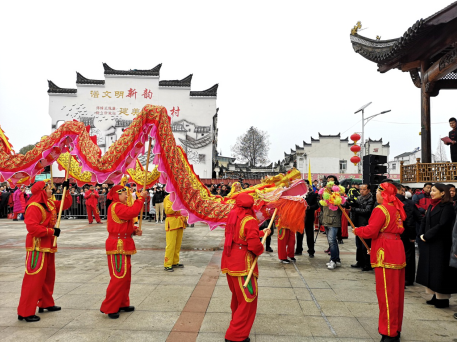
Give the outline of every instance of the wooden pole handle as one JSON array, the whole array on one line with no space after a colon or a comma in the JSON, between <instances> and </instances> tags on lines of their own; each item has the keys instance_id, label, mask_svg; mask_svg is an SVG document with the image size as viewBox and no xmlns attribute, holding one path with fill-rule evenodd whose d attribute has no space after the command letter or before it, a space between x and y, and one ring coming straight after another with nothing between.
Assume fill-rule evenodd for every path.
<instances>
[{"instance_id":1,"label":"wooden pole handle","mask_svg":"<svg viewBox=\"0 0 457 342\"><path fill-rule=\"evenodd\" d=\"M148 169L150 156L151 149L152 139L150 136L148 142L149 143L147 157L145 172L144 177L143 190L147 189L146 188L147 180ZM138 229L141 230L142 225L144 206L144 202L143 204L140 212L140 216L139 225ZM145 200L146 202L146 197Z\"/></svg>"},{"instance_id":2,"label":"wooden pole handle","mask_svg":"<svg viewBox=\"0 0 457 342\"><path fill-rule=\"evenodd\" d=\"M341 210L350 224L353 229L355 229L355 226L352 221L347 214L344 208L340 205L337 206L341 209ZM368 252L368 255L371 251L371 250L368 246L365 240L361 237L359 237L359 238L366 248Z\"/></svg>"},{"instance_id":3,"label":"wooden pole handle","mask_svg":"<svg viewBox=\"0 0 457 342\"><path fill-rule=\"evenodd\" d=\"M256 256L253 263L252 262L251 268L247 277L244 284L243 283L243 288L246 288L248 285L251 278L256 265L258 260L259 256ZM278 209L276 208L273 214L267 229L270 229L273 223ZM268 236L266 233L263 238L261 243L264 245Z\"/></svg>"},{"instance_id":4,"label":"wooden pole handle","mask_svg":"<svg viewBox=\"0 0 457 342\"><path fill-rule=\"evenodd\" d=\"M59 212L57 221L55 226L56 228L60 228L61 217L63 209L64 203L66 196L66 194L67 188L64 188L61 201L60 204ZM67 168L65 176L65 181L69 180L68 179L71 166L71 162L72 158L70 153L69 155L68 168ZM53 247L56 247L57 240L57 236L55 236L53 242Z\"/></svg>"}]
</instances>

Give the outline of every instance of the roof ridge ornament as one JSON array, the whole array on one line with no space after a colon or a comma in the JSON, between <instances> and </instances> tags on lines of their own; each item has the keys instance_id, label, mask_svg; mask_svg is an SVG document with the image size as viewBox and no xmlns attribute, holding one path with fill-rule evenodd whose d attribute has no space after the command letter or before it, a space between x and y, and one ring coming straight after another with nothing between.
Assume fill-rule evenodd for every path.
<instances>
[{"instance_id":1,"label":"roof ridge ornament","mask_svg":"<svg viewBox=\"0 0 457 342\"><path fill-rule=\"evenodd\" d=\"M362 26L361 21L358 21L355 26L351 29L351 35L353 35L357 34L358 30L362 28Z\"/></svg>"}]
</instances>

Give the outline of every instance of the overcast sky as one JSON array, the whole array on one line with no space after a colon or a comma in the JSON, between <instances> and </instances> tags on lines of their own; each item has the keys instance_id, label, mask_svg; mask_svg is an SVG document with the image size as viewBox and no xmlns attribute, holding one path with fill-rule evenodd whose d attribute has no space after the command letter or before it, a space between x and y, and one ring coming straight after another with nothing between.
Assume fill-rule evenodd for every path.
<instances>
[{"instance_id":1,"label":"overcast sky","mask_svg":"<svg viewBox=\"0 0 457 342\"><path fill-rule=\"evenodd\" d=\"M180 79L193 72L192 90L204 90L219 82L217 105L219 109L219 151L228 156L236 138L252 125L269 132L271 144L270 161L283 159L283 153L320 133L326 135L341 132L343 138L361 129L360 114L352 114L364 104L373 101L365 114L370 115L389 109L393 111L371 121L366 128L366 136L391 143L391 157L420 146L420 90L414 86L408 73L392 70L385 74L378 73L376 65L353 52L349 37L351 28L360 20L364 29L360 34L374 39L378 34L384 39L398 38L420 18L425 18L450 4L452 0L352 1L133 1L57 1L11 1L2 3L0 71L0 124L16 150L51 132L51 121L48 111L47 79L61 87L76 88L76 71L89 78L104 79L102 61L117 69L149 69L162 62L161 79ZM438 97L432 99L432 150L436 150L440 136L446 136L449 130L448 118L457 115L455 107L456 92L443 90Z\"/></svg>"}]
</instances>

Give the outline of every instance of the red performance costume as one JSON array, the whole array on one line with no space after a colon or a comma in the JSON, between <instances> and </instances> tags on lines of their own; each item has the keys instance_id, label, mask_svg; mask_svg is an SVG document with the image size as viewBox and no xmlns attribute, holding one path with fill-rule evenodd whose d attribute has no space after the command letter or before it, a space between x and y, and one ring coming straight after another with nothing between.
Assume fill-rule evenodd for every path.
<instances>
[{"instance_id":1,"label":"red performance costume","mask_svg":"<svg viewBox=\"0 0 457 342\"><path fill-rule=\"evenodd\" d=\"M39 181L31 187L32 195L28 203L25 220L26 228L28 232L26 239L26 264L18 310L19 319L26 318L26 321L38 321L39 317L34 316L36 311L36 307L39 306L39 312L43 312L43 308L49 311L56 311L61 309L54 306L53 294L55 279L55 254L57 251L57 246L53 247L54 236L60 235L60 229L53 229L57 219L57 212L60 207L60 201L55 201L48 197L46 191L47 184L43 181ZM63 210L68 209L72 203L72 197L67 193L64 203ZM27 320L30 316L37 317L33 319Z\"/></svg>"},{"instance_id":2,"label":"red performance costume","mask_svg":"<svg viewBox=\"0 0 457 342\"><path fill-rule=\"evenodd\" d=\"M295 240L295 232L293 232L287 227L281 225L281 221L279 218L278 223L278 258L283 261L287 261L289 256L290 260L294 260Z\"/></svg>"},{"instance_id":3,"label":"red performance costume","mask_svg":"<svg viewBox=\"0 0 457 342\"><path fill-rule=\"evenodd\" d=\"M88 218L90 225L93 221L92 213L95 217L95 219L97 223L101 222L99 215L98 202L99 195L97 191L93 190L87 190L85 193L84 197L86 201L86 206Z\"/></svg>"},{"instance_id":4,"label":"red performance costume","mask_svg":"<svg viewBox=\"0 0 457 342\"><path fill-rule=\"evenodd\" d=\"M378 329L380 334L384 335L383 341L399 341L403 318L405 275L405 269L406 263L404 247L400 235L404 230L403 225L406 215L402 204L396 197L396 188L393 184L387 183L382 183L378 189L383 199L382 204L377 206L373 211L367 226L354 229L355 235L368 239L372 239L370 258L371 266L375 269L376 287L379 309L379 325Z\"/></svg>"},{"instance_id":5,"label":"red performance costume","mask_svg":"<svg viewBox=\"0 0 457 342\"><path fill-rule=\"evenodd\" d=\"M107 228L109 235L106 241L106 251L108 262L108 266L111 279L106 292L106 297L101 306L100 310L102 313L109 314L110 318L119 318L118 311L133 311L135 307L130 307L129 295L131 279L131 255L136 253L135 243L131 235L137 235L137 230L133 223L133 219L139 215L145 199L139 195L131 207L120 202L119 195L127 190L123 186L117 185L109 192L108 197L112 202L108 209L108 215Z\"/></svg>"},{"instance_id":6,"label":"red performance costume","mask_svg":"<svg viewBox=\"0 0 457 342\"><path fill-rule=\"evenodd\" d=\"M258 268L257 263L247 288L242 288L255 257L263 253L264 248L260 241L260 237L264 235L263 231L259 231L258 222L252 209L254 202L253 197L247 194L240 193L236 198L236 202L234 207L230 212L225 232L225 241L221 264L222 273L226 274L229 287L232 293L231 307L232 313L232 318L228 329L225 336L226 340L231 341L244 341L248 339L255 317L257 309L257 302L258 288L257 284L258 272Z\"/></svg>"}]
</instances>

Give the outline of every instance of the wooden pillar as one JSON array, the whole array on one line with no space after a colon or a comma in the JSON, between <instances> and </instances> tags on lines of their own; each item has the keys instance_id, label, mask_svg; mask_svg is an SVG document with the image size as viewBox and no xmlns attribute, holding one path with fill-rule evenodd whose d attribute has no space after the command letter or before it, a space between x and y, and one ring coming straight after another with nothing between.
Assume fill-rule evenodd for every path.
<instances>
[{"instance_id":1,"label":"wooden pillar","mask_svg":"<svg viewBox=\"0 0 457 342\"><path fill-rule=\"evenodd\" d=\"M404 182L403 175L404 177L403 168L404 161L400 161L400 183L403 183Z\"/></svg>"},{"instance_id":2,"label":"wooden pillar","mask_svg":"<svg viewBox=\"0 0 457 342\"><path fill-rule=\"evenodd\" d=\"M431 131L430 108L430 95L426 91L427 84L427 80L423 78L421 88L421 155L422 163L431 163ZM428 65L428 61L421 61L421 75L425 75L427 71Z\"/></svg>"},{"instance_id":3,"label":"wooden pillar","mask_svg":"<svg viewBox=\"0 0 457 342\"><path fill-rule=\"evenodd\" d=\"M420 167L419 169L420 158L416 158L416 183L419 183L420 179L419 175L419 171Z\"/></svg>"}]
</instances>

